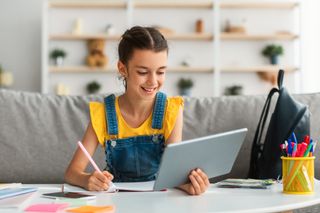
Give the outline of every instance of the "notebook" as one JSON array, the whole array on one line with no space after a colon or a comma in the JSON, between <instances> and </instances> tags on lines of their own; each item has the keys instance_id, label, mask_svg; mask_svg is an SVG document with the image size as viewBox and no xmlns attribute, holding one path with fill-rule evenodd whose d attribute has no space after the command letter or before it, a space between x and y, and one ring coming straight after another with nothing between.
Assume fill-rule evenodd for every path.
<instances>
[{"instance_id":1,"label":"notebook","mask_svg":"<svg viewBox=\"0 0 320 213\"><path fill-rule=\"evenodd\" d=\"M28 194L24 194L17 196L9 197L5 199L0 199L0 212L4 209L17 209L22 207L25 203L30 201L33 196L33 194L31 193L26 193Z\"/></svg>"},{"instance_id":2,"label":"notebook","mask_svg":"<svg viewBox=\"0 0 320 213\"><path fill-rule=\"evenodd\" d=\"M14 188L21 187L22 184L20 183L0 183L0 190L10 188Z\"/></svg>"},{"instance_id":3,"label":"notebook","mask_svg":"<svg viewBox=\"0 0 320 213\"><path fill-rule=\"evenodd\" d=\"M30 187L28 188L9 188L0 190L0 199L8 198L10 197L17 196L19 195L28 193L37 191L37 188Z\"/></svg>"},{"instance_id":4,"label":"notebook","mask_svg":"<svg viewBox=\"0 0 320 213\"><path fill-rule=\"evenodd\" d=\"M115 206L111 205L107 206L91 206L87 205L87 206L78 207L76 208L68 209L67 212L82 213L114 213L115 211Z\"/></svg>"},{"instance_id":5,"label":"notebook","mask_svg":"<svg viewBox=\"0 0 320 213\"><path fill-rule=\"evenodd\" d=\"M112 192L121 191L144 192L153 191L154 181L148 181L146 182L124 182L114 183L114 187L111 187L106 191L103 192ZM64 184L64 191L67 192L72 192L87 193L88 191L82 188L68 184Z\"/></svg>"},{"instance_id":6,"label":"notebook","mask_svg":"<svg viewBox=\"0 0 320 213\"><path fill-rule=\"evenodd\" d=\"M42 203L40 204L34 204L28 207L23 211L28 212L40 212L42 213L49 212L53 213L61 210L69 206L68 205L67 203L56 204L52 203L46 204L48 203Z\"/></svg>"}]
</instances>

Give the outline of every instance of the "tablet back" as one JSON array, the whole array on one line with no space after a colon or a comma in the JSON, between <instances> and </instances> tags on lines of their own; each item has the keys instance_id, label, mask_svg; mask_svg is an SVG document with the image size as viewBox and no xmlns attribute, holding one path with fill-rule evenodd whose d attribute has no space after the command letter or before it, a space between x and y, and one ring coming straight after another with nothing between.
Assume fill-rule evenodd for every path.
<instances>
[{"instance_id":1,"label":"tablet back","mask_svg":"<svg viewBox=\"0 0 320 213\"><path fill-rule=\"evenodd\" d=\"M230 172L247 133L247 128L236 130L213 135L203 137L177 143L170 144L166 147L162 157L157 178L154 185L154 190L159 190L172 187L175 187L188 182L188 176L191 170L198 168L202 169L208 176L210 178L226 174Z\"/></svg>"}]
</instances>

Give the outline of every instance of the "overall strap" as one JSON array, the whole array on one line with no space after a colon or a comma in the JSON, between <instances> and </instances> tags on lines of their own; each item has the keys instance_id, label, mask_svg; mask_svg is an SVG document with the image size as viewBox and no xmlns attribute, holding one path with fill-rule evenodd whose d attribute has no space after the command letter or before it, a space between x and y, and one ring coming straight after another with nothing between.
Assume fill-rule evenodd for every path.
<instances>
[{"instance_id":1,"label":"overall strap","mask_svg":"<svg viewBox=\"0 0 320 213\"><path fill-rule=\"evenodd\" d=\"M163 125L164 113L166 106L166 96L164 93L160 92L159 91L156 95L155 105L153 110L152 121L152 128L155 129L161 129Z\"/></svg>"},{"instance_id":2,"label":"overall strap","mask_svg":"<svg viewBox=\"0 0 320 213\"><path fill-rule=\"evenodd\" d=\"M118 134L118 125L116 113L115 106L115 95L113 94L104 98L105 107L106 115L106 119L107 123L108 133L110 136L113 135L117 136Z\"/></svg>"}]
</instances>

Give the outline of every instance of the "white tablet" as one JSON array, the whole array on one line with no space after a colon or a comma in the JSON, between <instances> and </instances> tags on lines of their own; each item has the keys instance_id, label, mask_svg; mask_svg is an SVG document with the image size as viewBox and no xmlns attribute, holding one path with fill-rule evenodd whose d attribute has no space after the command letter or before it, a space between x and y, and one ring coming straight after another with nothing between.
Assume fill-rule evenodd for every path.
<instances>
[{"instance_id":1,"label":"white tablet","mask_svg":"<svg viewBox=\"0 0 320 213\"><path fill-rule=\"evenodd\" d=\"M191 170L198 168L202 169L207 174L209 178L211 178L230 173L230 172L244 140L247 132L246 128L236 130L213 135L180 142L178 143L170 144L166 147L162 157L157 177L153 189L156 190L161 190L167 188L175 187L185 183L189 182L188 176Z\"/></svg>"}]
</instances>

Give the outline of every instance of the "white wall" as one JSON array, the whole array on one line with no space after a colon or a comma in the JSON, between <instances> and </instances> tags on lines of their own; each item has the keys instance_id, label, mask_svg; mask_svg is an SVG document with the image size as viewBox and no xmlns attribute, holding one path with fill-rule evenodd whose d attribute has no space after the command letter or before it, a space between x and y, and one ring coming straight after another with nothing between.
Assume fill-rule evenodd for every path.
<instances>
[{"instance_id":1,"label":"white wall","mask_svg":"<svg viewBox=\"0 0 320 213\"><path fill-rule=\"evenodd\" d=\"M302 59L303 73L301 77L301 81L303 82L302 87L302 92L320 92L320 82L319 84L320 76L320 23L319 25L320 15L319 11L320 5L320 1L310 0L303 0L302 9L302 21L301 25L302 29Z\"/></svg>"},{"instance_id":2,"label":"white wall","mask_svg":"<svg viewBox=\"0 0 320 213\"><path fill-rule=\"evenodd\" d=\"M41 51L41 20L42 0L1 0L0 5L0 63L4 69L12 72L14 76L14 83L12 87L17 90L40 91Z\"/></svg>"}]
</instances>

